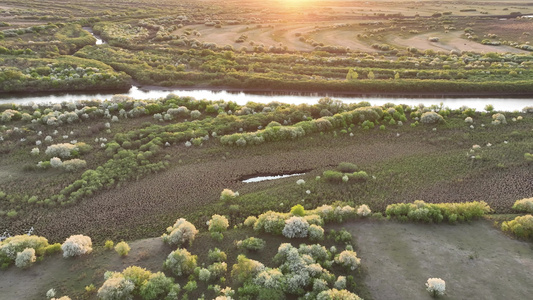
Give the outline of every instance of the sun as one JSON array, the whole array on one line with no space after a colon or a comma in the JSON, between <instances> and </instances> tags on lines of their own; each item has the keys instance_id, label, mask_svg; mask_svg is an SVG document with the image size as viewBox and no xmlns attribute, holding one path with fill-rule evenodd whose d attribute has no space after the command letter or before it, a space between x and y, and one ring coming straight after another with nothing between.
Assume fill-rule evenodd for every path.
<instances>
[{"instance_id":1,"label":"sun","mask_svg":"<svg viewBox=\"0 0 533 300\"><path fill-rule=\"evenodd\" d=\"M286 6L300 6L309 4L313 2L315 2L318 0L280 0L279 2L285 5Z\"/></svg>"}]
</instances>

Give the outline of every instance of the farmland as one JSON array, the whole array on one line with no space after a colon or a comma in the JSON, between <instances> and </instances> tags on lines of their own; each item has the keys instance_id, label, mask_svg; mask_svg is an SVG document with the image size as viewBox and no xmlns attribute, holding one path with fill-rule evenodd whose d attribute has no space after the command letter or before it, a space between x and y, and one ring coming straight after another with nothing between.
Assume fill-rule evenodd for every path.
<instances>
[{"instance_id":1,"label":"farmland","mask_svg":"<svg viewBox=\"0 0 533 300\"><path fill-rule=\"evenodd\" d=\"M443 298L521 299L527 295L533 257L531 242L533 235L533 104L516 111L496 111L488 101L483 109L429 105L346 103L327 97L299 105L276 102L238 104L228 99L213 101L171 94L160 99L140 100L118 94L110 98L54 103L0 104L0 228L8 238L0 243L0 289L7 298L21 299L233 299L424 299L444 293ZM241 90L324 92L359 94L526 96L533 94L532 18L533 6L521 1L440 2L360 1L182 1L22 1L1 1L0 92L15 96L22 92L127 91L133 84L163 87L226 88ZM260 176L301 174L281 179L248 183L243 180ZM493 276L496 271L506 275L509 282Z\"/></svg>"}]
</instances>

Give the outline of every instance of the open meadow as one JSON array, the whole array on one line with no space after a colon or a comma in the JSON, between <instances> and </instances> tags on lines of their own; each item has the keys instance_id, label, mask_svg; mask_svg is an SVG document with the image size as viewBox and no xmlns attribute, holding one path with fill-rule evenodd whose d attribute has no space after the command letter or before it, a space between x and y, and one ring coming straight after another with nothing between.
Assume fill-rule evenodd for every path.
<instances>
[{"instance_id":1,"label":"open meadow","mask_svg":"<svg viewBox=\"0 0 533 300\"><path fill-rule=\"evenodd\" d=\"M347 1L339 0L245 1L68 1L0 0L0 93L15 100L31 92L54 93L117 91L110 99L73 99L68 102L14 104L0 99L0 235L0 299L149 299L321 299L526 299L529 295L533 264L533 101L521 110L495 110L488 99L484 109L440 105L371 104L363 100L348 104L328 96L300 105L278 102L275 95L270 102L239 104L228 99L214 101L170 94L163 98L142 100L119 94L134 85L181 88L343 93L347 94L530 97L533 93L533 17L533 5L525 1ZM265 176L286 176L262 181Z\"/></svg>"}]
</instances>

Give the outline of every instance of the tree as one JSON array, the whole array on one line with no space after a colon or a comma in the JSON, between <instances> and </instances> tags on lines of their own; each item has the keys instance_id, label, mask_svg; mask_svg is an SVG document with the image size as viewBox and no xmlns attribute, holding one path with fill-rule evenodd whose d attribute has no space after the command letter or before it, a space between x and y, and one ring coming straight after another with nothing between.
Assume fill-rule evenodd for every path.
<instances>
[{"instance_id":1,"label":"tree","mask_svg":"<svg viewBox=\"0 0 533 300\"><path fill-rule=\"evenodd\" d=\"M349 80L354 80L358 79L359 75L355 70L356 69L350 69L348 72L347 77L346 75L346 80L351 81Z\"/></svg>"},{"instance_id":2,"label":"tree","mask_svg":"<svg viewBox=\"0 0 533 300\"><path fill-rule=\"evenodd\" d=\"M375 79L375 75L374 75L373 71L369 71L367 75L367 78L372 80Z\"/></svg>"}]
</instances>

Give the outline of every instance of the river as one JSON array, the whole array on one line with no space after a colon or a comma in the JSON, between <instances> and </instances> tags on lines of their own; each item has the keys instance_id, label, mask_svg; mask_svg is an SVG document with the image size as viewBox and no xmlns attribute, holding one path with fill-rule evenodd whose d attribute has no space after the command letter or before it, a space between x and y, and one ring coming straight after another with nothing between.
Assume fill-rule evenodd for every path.
<instances>
[{"instance_id":1,"label":"river","mask_svg":"<svg viewBox=\"0 0 533 300\"><path fill-rule=\"evenodd\" d=\"M330 94L287 92L265 92L261 93L237 91L197 89L171 89L155 87L145 88L134 86L127 92L122 94L137 99L156 99L164 97L171 93L181 96L189 96L199 99L233 101L241 105L251 102L266 103L275 101L292 104L315 104L321 98L327 96L340 100L346 103L355 103L363 101L369 102L373 105L381 105L389 102L399 104L415 105L422 104L427 106L442 103L446 107L454 109L464 106L481 110L488 104L492 104L497 111L509 111L522 110L525 106L533 106L533 99L499 97L495 98L455 98L451 97L435 98L427 97L411 98L407 97L351 96ZM109 99L117 93L104 92L100 93L52 93L4 94L0 95L0 103L15 103L20 104L31 103L53 103L70 102L80 100L103 99Z\"/></svg>"}]
</instances>

